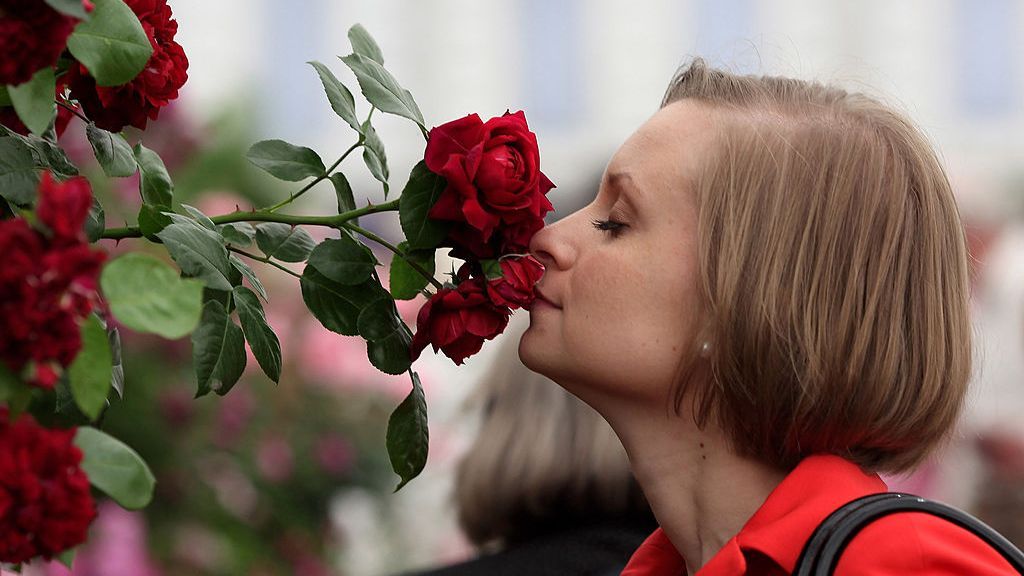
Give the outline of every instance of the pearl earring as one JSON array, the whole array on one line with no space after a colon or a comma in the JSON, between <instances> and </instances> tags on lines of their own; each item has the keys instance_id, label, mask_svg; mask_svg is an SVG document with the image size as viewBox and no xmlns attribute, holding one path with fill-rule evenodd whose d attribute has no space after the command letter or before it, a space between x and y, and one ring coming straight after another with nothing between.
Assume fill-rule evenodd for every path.
<instances>
[{"instance_id":1,"label":"pearl earring","mask_svg":"<svg viewBox=\"0 0 1024 576\"><path fill-rule=\"evenodd\" d=\"M708 358L711 354L711 349L712 347L710 341L704 341L701 346L701 350L700 353L701 357Z\"/></svg>"}]
</instances>

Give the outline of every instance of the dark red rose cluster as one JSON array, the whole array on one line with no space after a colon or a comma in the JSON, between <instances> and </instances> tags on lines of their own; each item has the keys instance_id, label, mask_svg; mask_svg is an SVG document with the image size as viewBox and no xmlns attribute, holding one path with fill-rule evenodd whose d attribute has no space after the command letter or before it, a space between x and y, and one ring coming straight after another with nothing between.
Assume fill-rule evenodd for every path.
<instances>
[{"instance_id":1,"label":"dark red rose cluster","mask_svg":"<svg viewBox=\"0 0 1024 576\"><path fill-rule=\"evenodd\" d=\"M58 430L41 427L27 414L9 423L8 409L0 406L0 562L18 564L39 556L48 559L85 541L89 525L97 515L90 489L88 477L80 467L83 452L72 443L77 429Z\"/></svg>"},{"instance_id":2,"label":"dark red rose cluster","mask_svg":"<svg viewBox=\"0 0 1024 576\"><path fill-rule=\"evenodd\" d=\"M138 18L154 50L143 70L131 81L121 86L99 87L88 71L81 63L73 62L67 72L58 79L58 96L68 87L70 104L78 103L85 115L101 128L119 133L126 125L144 129L148 121L156 119L161 108L178 97L179 90L187 80L188 61L183 49L175 40L177 26L166 0L124 0ZM0 51L4 56L0 61L0 84L18 85L28 80L40 69L54 65L66 48L67 40L78 23L77 19L56 11L43 0L0 0ZM27 132L10 107L0 110L0 122L23 135ZM66 125L71 115L62 109L58 122L58 132L62 131L60 124ZM83 0L83 5L89 12L94 7L89 0Z\"/></svg>"},{"instance_id":3,"label":"dark red rose cluster","mask_svg":"<svg viewBox=\"0 0 1024 576\"><path fill-rule=\"evenodd\" d=\"M76 63L69 69L68 82L72 98L77 99L87 116L100 127L109 131L118 132L128 125L144 129L149 119L156 119L161 108L177 98L179 90L187 80L188 61L182 48L174 39L178 28L166 0L124 0L139 18L153 49L153 53L145 67L133 80L126 84L112 87L98 87L85 67Z\"/></svg>"},{"instance_id":4,"label":"dark red rose cluster","mask_svg":"<svg viewBox=\"0 0 1024 576\"><path fill-rule=\"evenodd\" d=\"M428 345L442 352L458 364L479 351L484 341L494 338L506 328L512 309L531 307L534 297L534 286L543 274L543 268L538 261L524 254L533 235L544 226L544 216L553 209L545 194L555 186L541 171L536 135L529 129L523 112L515 112L483 122L475 113L430 130L424 161L431 171L445 178L447 186L429 213L429 217L449 223L449 232L442 245L452 247L451 255L467 260L454 279L456 285L439 289L420 310L411 349L415 360ZM484 260L498 260L501 277L487 277L483 265Z\"/></svg>"},{"instance_id":5,"label":"dark red rose cluster","mask_svg":"<svg viewBox=\"0 0 1024 576\"><path fill-rule=\"evenodd\" d=\"M42 0L0 0L0 55L0 84L18 85L28 81L38 70L55 64L64 50L67 39L79 20L56 11ZM94 7L90 1L83 0L82 5L88 12Z\"/></svg>"},{"instance_id":6,"label":"dark red rose cluster","mask_svg":"<svg viewBox=\"0 0 1024 576\"><path fill-rule=\"evenodd\" d=\"M63 369L70 365L81 347L79 320L89 315L98 302L97 278L106 254L87 245L82 227L91 206L91 192L86 178L78 177L59 184L48 173L44 173L40 186L37 214L44 231L34 229L22 218L0 221L0 252L5 258L4 266L0 268L0 361L17 374L28 367L25 379L37 387L52 388Z\"/></svg>"}]
</instances>

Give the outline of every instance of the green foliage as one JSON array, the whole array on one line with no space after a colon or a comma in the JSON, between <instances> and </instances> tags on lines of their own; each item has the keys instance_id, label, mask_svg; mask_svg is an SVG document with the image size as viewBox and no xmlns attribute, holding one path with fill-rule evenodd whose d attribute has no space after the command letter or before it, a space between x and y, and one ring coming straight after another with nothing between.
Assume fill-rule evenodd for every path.
<instances>
[{"instance_id":1,"label":"green foliage","mask_svg":"<svg viewBox=\"0 0 1024 576\"><path fill-rule=\"evenodd\" d=\"M230 223L217 226L218 231L227 243L243 247L251 245L255 238L255 228L251 225L245 222L238 222L236 223Z\"/></svg>"},{"instance_id":2,"label":"green foliage","mask_svg":"<svg viewBox=\"0 0 1024 576\"><path fill-rule=\"evenodd\" d=\"M408 370L411 364L410 346L412 334L398 314L393 300L389 294L381 288L376 297L362 308L357 319L357 329L360 335L367 340L367 353L372 365L383 372L394 375L401 374Z\"/></svg>"},{"instance_id":3,"label":"green foliage","mask_svg":"<svg viewBox=\"0 0 1024 576\"><path fill-rule=\"evenodd\" d=\"M299 181L311 177L326 176L326 168L320 156L310 148L297 146L281 140L274 139L261 141L252 145L247 154L249 161L279 179L287 181Z\"/></svg>"},{"instance_id":4,"label":"green foliage","mask_svg":"<svg viewBox=\"0 0 1024 576\"><path fill-rule=\"evenodd\" d=\"M396 255L392 257L389 276L391 296L399 300L409 300L415 298L420 292L429 283L429 279L410 265L409 261L413 261L433 277L435 270L435 249L414 251L410 250L407 242L402 242L398 247L405 257Z\"/></svg>"},{"instance_id":5,"label":"green foliage","mask_svg":"<svg viewBox=\"0 0 1024 576\"><path fill-rule=\"evenodd\" d=\"M504 274L500 265L500 260L490 259L492 260L481 260L480 263L486 279L491 280L502 278Z\"/></svg>"},{"instance_id":6,"label":"green foliage","mask_svg":"<svg viewBox=\"0 0 1024 576\"><path fill-rule=\"evenodd\" d=\"M203 283L197 280L180 278L175 270L156 258L142 253L129 253L116 258L104 267L100 280L101 287L112 312L119 322L136 331L156 334L171 339L181 338L193 331L201 317Z\"/></svg>"},{"instance_id":7,"label":"green foliage","mask_svg":"<svg viewBox=\"0 0 1024 576\"><path fill-rule=\"evenodd\" d=\"M90 122L86 128L87 137L94 152L97 161L108 177L125 177L132 176L139 168L132 148L121 134L114 134L101 128Z\"/></svg>"},{"instance_id":8,"label":"green foliage","mask_svg":"<svg viewBox=\"0 0 1024 576\"><path fill-rule=\"evenodd\" d=\"M72 164L64 151L55 142L56 138L52 129L48 128L42 137L31 134L26 137L3 128L10 138L18 140L27 146L31 154L35 168L48 169L61 178L67 178L78 175L78 169Z\"/></svg>"},{"instance_id":9,"label":"green foliage","mask_svg":"<svg viewBox=\"0 0 1024 576\"><path fill-rule=\"evenodd\" d=\"M136 15L122 0L94 0L94 9L89 19L78 24L66 43L71 54L87 68L99 86L117 86L131 81L145 66L152 54L153 49Z\"/></svg>"},{"instance_id":10,"label":"green foliage","mask_svg":"<svg viewBox=\"0 0 1024 576\"><path fill-rule=\"evenodd\" d=\"M374 271L377 261L370 250L344 233L340 239L328 239L315 247L309 255L308 264L315 268L326 277L337 283L348 285L361 284L370 278Z\"/></svg>"},{"instance_id":11,"label":"green foliage","mask_svg":"<svg viewBox=\"0 0 1024 576\"><path fill-rule=\"evenodd\" d=\"M17 138L0 138L0 196L12 203L19 206L28 206L34 203L37 192L40 177L36 171L31 149Z\"/></svg>"},{"instance_id":12,"label":"green foliage","mask_svg":"<svg viewBox=\"0 0 1024 576\"><path fill-rule=\"evenodd\" d=\"M269 301L269 298L263 285L250 266L231 253L229 260L233 267L243 275L249 282L255 292L265 301Z\"/></svg>"},{"instance_id":13,"label":"green foliage","mask_svg":"<svg viewBox=\"0 0 1024 576\"><path fill-rule=\"evenodd\" d=\"M53 122L56 116L55 89L56 91L54 68L47 66L37 71L30 80L16 86L8 86L8 91L11 102L20 120L33 134L40 135L44 133Z\"/></svg>"},{"instance_id":14,"label":"green foliage","mask_svg":"<svg viewBox=\"0 0 1024 576\"><path fill-rule=\"evenodd\" d=\"M317 61L312 61L308 64L314 67L320 78L323 85L332 109L356 131L361 133L361 127L356 116L354 96L337 78L327 66Z\"/></svg>"},{"instance_id":15,"label":"green foliage","mask_svg":"<svg viewBox=\"0 0 1024 576\"><path fill-rule=\"evenodd\" d=\"M198 208L183 203L181 206L189 215L196 222L205 228L214 232L218 232L216 224Z\"/></svg>"},{"instance_id":16,"label":"green foliage","mask_svg":"<svg viewBox=\"0 0 1024 576\"><path fill-rule=\"evenodd\" d=\"M144 236L154 241L159 241L157 234L173 222L170 216L161 211L160 207L155 207L144 203L141 207L137 218L140 231Z\"/></svg>"},{"instance_id":17,"label":"green foliage","mask_svg":"<svg viewBox=\"0 0 1024 576\"><path fill-rule=\"evenodd\" d=\"M172 223L156 234L164 244L171 256L179 266L184 274L203 280L209 288L220 290L231 290L233 285L231 278L234 274L233 269L228 260L228 253L219 235L195 223Z\"/></svg>"},{"instance_id":18,"label":"green foliage","mask_svg":"<svg viewBox=\"0 0 1024 576\"><path fill-rule=\"evenodd\" d=\"M371 105L382 111L404 117L414 121L420 128L425 130L423 116L410 92L402 87L392 75L380 64L361 54L355 53L340 58L355 74L363 94Z\"/></svg>"},{"instance_id":19,"label":"green foliage","mask_svg":"<svg viewBox=\"0 0 1024 576\"><path fill-rule=\"evenodd\" d=\"M240 378L246 365L243 331L231 318L221 303L211 299L205 303L202 310L202 316L198 326L192 334L193 363L198 384L196 398L208 394L211 390L221 395L226 394Z\"/></svg>"},{"instance_id":20,"label":"green foliage","mask_svg":"<svg viewBox=\"0 0 1024 576\"><path fill-rule=\"evenodd\" d=\"M89 20L90 14L85 9L81 0L44 0L47 4L55 10L64 14L70 16L83 20Z\"/></svg>"},{"instance_id":21,"label":"green foliage","mask_svg":"<svg viewBox=\"0 0 1024 576\"><path fill-rule=\"evenodd\" d=\"M335 188L338 211L339 214L355 210L356 206L352 189L350 184L342 172L337 172L328 177ZM353 221L358 225L358 218Z\"/></svg>"},{"instance_id":22,"label":"green foliage","mask_svg":"<svg viewBox=\"0 0 1024 576\"><path fill-rule=\"evenodd\" d=\"M359 54L382 65L384 61L381 49L366 29L362 25L357 23L349 29L348 36L354 53Z\"/></svg>"},{"instance_id":23,"label":"green foliage","mask_svg":"<svg viewBox=\"0 0 1024 576\"><path fill-rule=\"evenodd\" d=\"M134 146L134 155L139 169L140 181L140 192L144 203L153 206L170 209L172 205L173 193L173 183L162 160L157 153L145 147L141 143Z\"/></svg>"},{"instance_id":24,"label":"green foliage","mask_svg":"<svg viewBox=\"0 0 1024 576\"><path fill-rule=\"evenodd\" d=\"M29 404L32 396L32 389L27 385L21 382L20 378L9 369L4 362L0 362L0 402L6 403L9 409L11 417L16 417L22 413Z\"/></svg>"},{"instance_id":25,"label":"green foliage","mask_svg":"<svg viewBox=\"0 0 1024 576\"><path fill-rule=\"evenodd\" d=\"M92 420L97 418L105 405L111 385L112 357L107 331L96 316L89 316L81 327L82 346L68 370L69 383L75 402L81 411Z\"/></svg>"},{"instance_id":26,"label":"green foliage","mask_svg":"<svg viewBox=\"0 0 1024 576\"><path fill-rule=\"evenodd\" d=\"M409 394L390 416L386 437L387 449L394 472L399 475L401 482L395 487L396 492L419 474L425 466L428 453L429 434L427 422L427 411L424 393L418 375L410 371L413 387Z\"/></svg>"},{"instance_id":27,"label":"green foliage","mask_svg":"<svg viewBox=\"0 0 1024 576\"><path fill-rule=\"evenodd\" d=\"M103 207L94 195L92 202L84 227L87 238L89 242L96 242L101 236L105 228L105 212Z\"/></svg>"},{"instance_id":28,"label":"green foliage","mask_svg":"<svg viewBox=\"0 0 1024 576\"><path fill-rule=\"evenodd\" d=\"M261 251L268 257L287 262L301 262L307 259L316 242L303 228L283 223L269 222L255 225L255 236L256 242Z\"/></svg>"},{"instance_id":29,"label":"green foliage","mask_svg":"<svg viewBox=\"0 0 1024 576\"><path fill-rule=\"evenodd\" d=\"M86 473L93 486L105 493L121 506L130 510L138 509L146 506L152 498L156 480L146 464L136 452L120 441L95 428L89 427L80 427L75 437L75 444L84 452L81 467Z\"/></svg>"},{"instance_id":30,"label":"green foliage","mask_svg":"<svg viewBox=\"0 0 1024 576\"><path fill-rule=\"evenodd\" d=\"M282 363L280 343L276 335L266 320L263 308L255 294L249 289L243 286L238 286L232 291L244 335L256 359L264 373L275 383L279 381Z\"/></svg>"},{"instance_id":31,"label":"green foliage","mask_svg":"<svg viewBox=\"0 0 1024 576\"><path fill-rule=\"evenodd\" d=\"M335 282L324 276L313 266L306 266L300 281L300 285L304 302L312 314L330 331L349 336L359 335L358 318L363 308L378 296L378 292L383 290L374 278L357 285L346 285Z\"/></svg>"},{"instance_id":32,"label":"green foliage","mask_svg":"<svg viewBox=\"0 0 1024 576\"><path fill-rule=\"evenodd\" d=\"M368 120L362 126L365 137L363 152L363 157L364 161L372 176L383 184L385 198L389 191L389 169L383 143Z\"/></svg>"},{"instance_id":33,"label":"green foliage","mask_svg":"<svg viewBox=\"0 0 1024 576\"><path fill-rule=\"evenodd\" d=\"M447 228L443 223L429 218L428 213L437 201L447 185L445 179L431 172L426 166L425 162L421 161L414 166L400 198L399 214L401 226L410 248L416 250L435 249L447 234Z\"/></svg>"}]
</instances>

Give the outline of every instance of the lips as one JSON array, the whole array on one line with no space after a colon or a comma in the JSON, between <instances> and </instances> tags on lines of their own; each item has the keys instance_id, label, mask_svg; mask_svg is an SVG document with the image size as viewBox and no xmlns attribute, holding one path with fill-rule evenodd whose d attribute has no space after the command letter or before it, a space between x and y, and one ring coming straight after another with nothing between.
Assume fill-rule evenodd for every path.
<instances>
[{"instance_id":1,"label":"lips","mask_svg":"<svg viewBox=\"0 0 1024 576\"><path fill-rule=\"evenodd\" d=\"M548 298L538 289L535 289L535 295L536 297L535 302L542 302L549 306L557 309L561 309L561 306L553 302Z\"/></svg>"}]
</instances>

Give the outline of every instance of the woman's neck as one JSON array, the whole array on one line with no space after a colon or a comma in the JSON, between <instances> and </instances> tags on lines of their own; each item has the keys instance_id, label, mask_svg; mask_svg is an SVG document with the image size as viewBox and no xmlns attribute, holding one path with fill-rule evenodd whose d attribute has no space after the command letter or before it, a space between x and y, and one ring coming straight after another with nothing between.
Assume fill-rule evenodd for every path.
<instances>
[{"instance_id":1,"label":"woman's neck","mask_svg":"<svg viewBox=\"0 0 1024 576\"><path fill-rule=\"evenodd\" d=\"M606 415L626 449L635 475L662 528L686 562L688 573L693 575L718 552L743 526L785 476L785 472L750 459L737 456L729 447L724 434L712 424L700 431L686 412L682 417L666 410L639 410L634 412Z\"/></svg>"}]
</instances>

